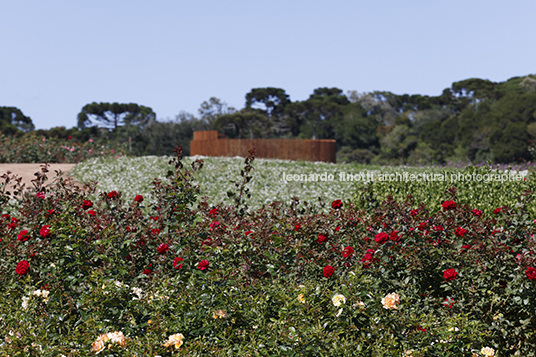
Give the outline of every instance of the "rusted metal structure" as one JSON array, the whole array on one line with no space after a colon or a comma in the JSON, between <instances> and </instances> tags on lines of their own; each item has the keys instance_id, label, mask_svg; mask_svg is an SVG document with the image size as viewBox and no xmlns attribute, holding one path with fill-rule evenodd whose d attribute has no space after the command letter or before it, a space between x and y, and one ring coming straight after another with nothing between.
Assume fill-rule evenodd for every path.
<instances>
[{"instance_id":1,"label":"rusted metal structure","mask_svg":"<svg viewBox=\"0 0 536 357\"><path fill-rule=\"evenodd\" d=\"M218 134L216 130L210 131L200 131L194 132L194 140L190 141L190 155L217 156L225 156L230 157L237 156L246 157L249 150L255 147L258 158L266 158L292 160L311 161L336 162L336 140L314 140L292 139L227 139L222 134Z\"/></svg>"}]
</instances>

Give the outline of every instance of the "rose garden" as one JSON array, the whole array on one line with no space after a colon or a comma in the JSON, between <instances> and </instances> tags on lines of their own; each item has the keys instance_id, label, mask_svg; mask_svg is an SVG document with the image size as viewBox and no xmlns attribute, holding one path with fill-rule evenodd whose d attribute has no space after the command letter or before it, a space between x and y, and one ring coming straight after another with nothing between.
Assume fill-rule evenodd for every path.
<instances>
[{"instance_id":1,"label":"rose garden","mask_svg":"<svg viewBox=\"0 0 536 357\"><path fill-rule=\"evenodd\" d=\"M3 293L0 297L0 352L8 356L290 356L536 356L536 255L534 193L536 182L533 172L523 181L507 187L510 197L502 198L495 189L478 193L491 198L487 201L476 200L477 194L454 185L437 193L441 198L438 204L426 205L416 199L418 192L386 193L383 198L369 186L357 187L353 197L338 197L328 202L306 202L303 196L254 208L248 206L255 163L253 153L246 158L229 205L210 204L193 181L193 173L204 168L202 160L194 161L191 167L183 163L181 149L177 149L166 180L156 179L152 182L152 203L138 192L129 200L119 191L98 192L95 182L83 187L53 176L44 166L29 191L22 190L13 176L4 175L0 189L0 279Z\"/></svg>"}]
</instances>

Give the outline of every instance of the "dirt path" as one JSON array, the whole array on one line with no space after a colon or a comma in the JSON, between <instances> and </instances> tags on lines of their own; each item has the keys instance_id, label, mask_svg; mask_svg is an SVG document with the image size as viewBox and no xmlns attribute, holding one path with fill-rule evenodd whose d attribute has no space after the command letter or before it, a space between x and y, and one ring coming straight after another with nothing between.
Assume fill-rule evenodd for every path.
<instances>
[{"instance_id":1,"label":"dirt path","mask_svg":"<svg viewBox=\"0 0 536 357\"><path fill-rule=\"evenodd\" d=\"M22 163L18 164L0 164L0 176L1 176L9 171L13 174L15 174L22 178L23 183L25 183L27 188L32 187L31 179L32 181L37 176L33 175L37 172L41 172L41 164L27 163ZM55 164L49 164L49 171L47 174L48 181L47 179L46 183L50 183L56 176L55 170L61 170L65 177L77 164L57 163Z\"/></svg>"}]
</instances>

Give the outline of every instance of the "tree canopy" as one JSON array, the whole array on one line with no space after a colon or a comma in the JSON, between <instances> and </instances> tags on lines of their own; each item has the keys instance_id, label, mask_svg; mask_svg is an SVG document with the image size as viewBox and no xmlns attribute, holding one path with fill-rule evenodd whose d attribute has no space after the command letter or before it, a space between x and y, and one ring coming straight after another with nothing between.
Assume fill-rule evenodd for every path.
<instances>
[{"instance_id":1,"label":"tree canopy","mask_svg":"<svg viewBox=\"0 0 536 357\"><path fill-rule=\"evenodd\" d=\"M34 125L30 117L24 115L21 110L15 107L8 107L0 106L0 132L6 135L12 135L18 132L26 132L34 130Z\"/></svg>"},{"instance_id":2,"label":"tree canopy","mask_svg":"<svg viewBox=\"0 0 536 357\"><path fill-rule=\"evenodd\" d=\"M116 129L122 125L137 125L142 126L148 123L152 120L156 120L156 115L151 108L132 103L125 104L119 103L98 103L94 102L85 106L84 106L78 116L78 127L81 129L87 126L102 124L104 127Z\"/></svg>"},{"instance_id":3,"label":"tree canopy","mask_svg":"<svg viewBox=\"0 0 536 357\"><path fill-rule=\"evenodd\" d=\"M278 117L282 116L286 105L290 103L289 97L282 88L267 87L265 88L255 88L246 94L246 109L258 111L268 117Z\"/></svg>"},{"instance_id":4,"label":"tree canopy","mask_svg":"<svg viewBox=\"0 0 536 357\"><path fill-rule=\"evenodd\" d=\"M478 163L489 161L503 163L536 160L536 75L528 75L494 83L488 79L471 78L453 83L436 96L413 94L397 94L387 91L364 92L350 91L345 94L342 89L334 87L315 88L306 100L292 101L284 89L275 87L253 88L245 96L245 107L237 110L214 96L200 105L198 117L182 112L177 119L158 122L152 109L137 104L93 103L84 106L78 116L78 127L71 129L49 129L46 135L87 139L99 135L120 142L128 142L132 154L141 155L164 154L178 141L187 149L194 130L217 130L229 138L272 138L337 139L338 160L380 164L413 164L418 165L453 162ZM6 136L34 130L33 122L16 107L0 107L0 131Z\"/></svg>"}]
</instances>

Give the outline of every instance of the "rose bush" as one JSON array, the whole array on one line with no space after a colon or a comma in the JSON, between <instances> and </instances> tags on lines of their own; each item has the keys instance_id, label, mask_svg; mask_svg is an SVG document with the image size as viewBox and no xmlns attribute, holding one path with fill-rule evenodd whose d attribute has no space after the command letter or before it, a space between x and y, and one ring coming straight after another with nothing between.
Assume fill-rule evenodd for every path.
<instances>
[{"instance_id":1,"label":"rose bush","mask_svg":"<svg viewBox=\"0 0 536 357\"><path fill-rule=\"evenodd\" d=\"M75 141L68 139L60 139L56 137L47 138L32 132L11 136L6 136L0 133L0 163L40 163L44 162L59 163L76 163L94 157L116 157L125 155L127 151L127 144L116 142L110 143L110 141L103 138L92 140L79 140Z\"/></svg>"},{"instance_id":2,"label":"rose bush","mask_svg":"<svg viewBox=\"0 0 536 357\"><path fill-rule=\"evenodd\" d=\"M366 210L350 201L337 209L324 210L296 199L287 204L277 201L253 211L244 210L242 198L232 206L211 206L199 196L190 171L183 167L179 151L166 180L153 180L155 202L147 214L136 200L123 201L122 192L112 195L96 192L94 184L82 190L68 181L57 181L57 186L46 186L46 166L34 192L9 196L1 186L0 255L0 282L4 292L0 297L1 355L84 356L99 353L140 356L203 355L373 356L398 355L411 351L413 356L471 356L489 347L498 355L535 355L536 317L534 297L536 241L534 217L528 214L533 204L533 191L524 192L513 207L504 204L482 207L483 214L476 215L471 204L457 204L453 209L443 210L442 201L460 202L457 190L449 189L433 208L409 198L398 202L391 197ZM17 211L4 211L13 196L19 201ZM17 239L24 229L31 238L25 241ZM91 197L93 215L83 205ZM236 188L243 193L247 178ZM318 245L319 234L330 238ZM533 176L524 185L534 187ZM455 233L461 226L466 232L462 235ZM490 213L501 205L501 214ZM45 198L38 198L35 192L44 192ZM202 165L198 161L191 170L196 170Z\"/></svg>"}]
</instances>

